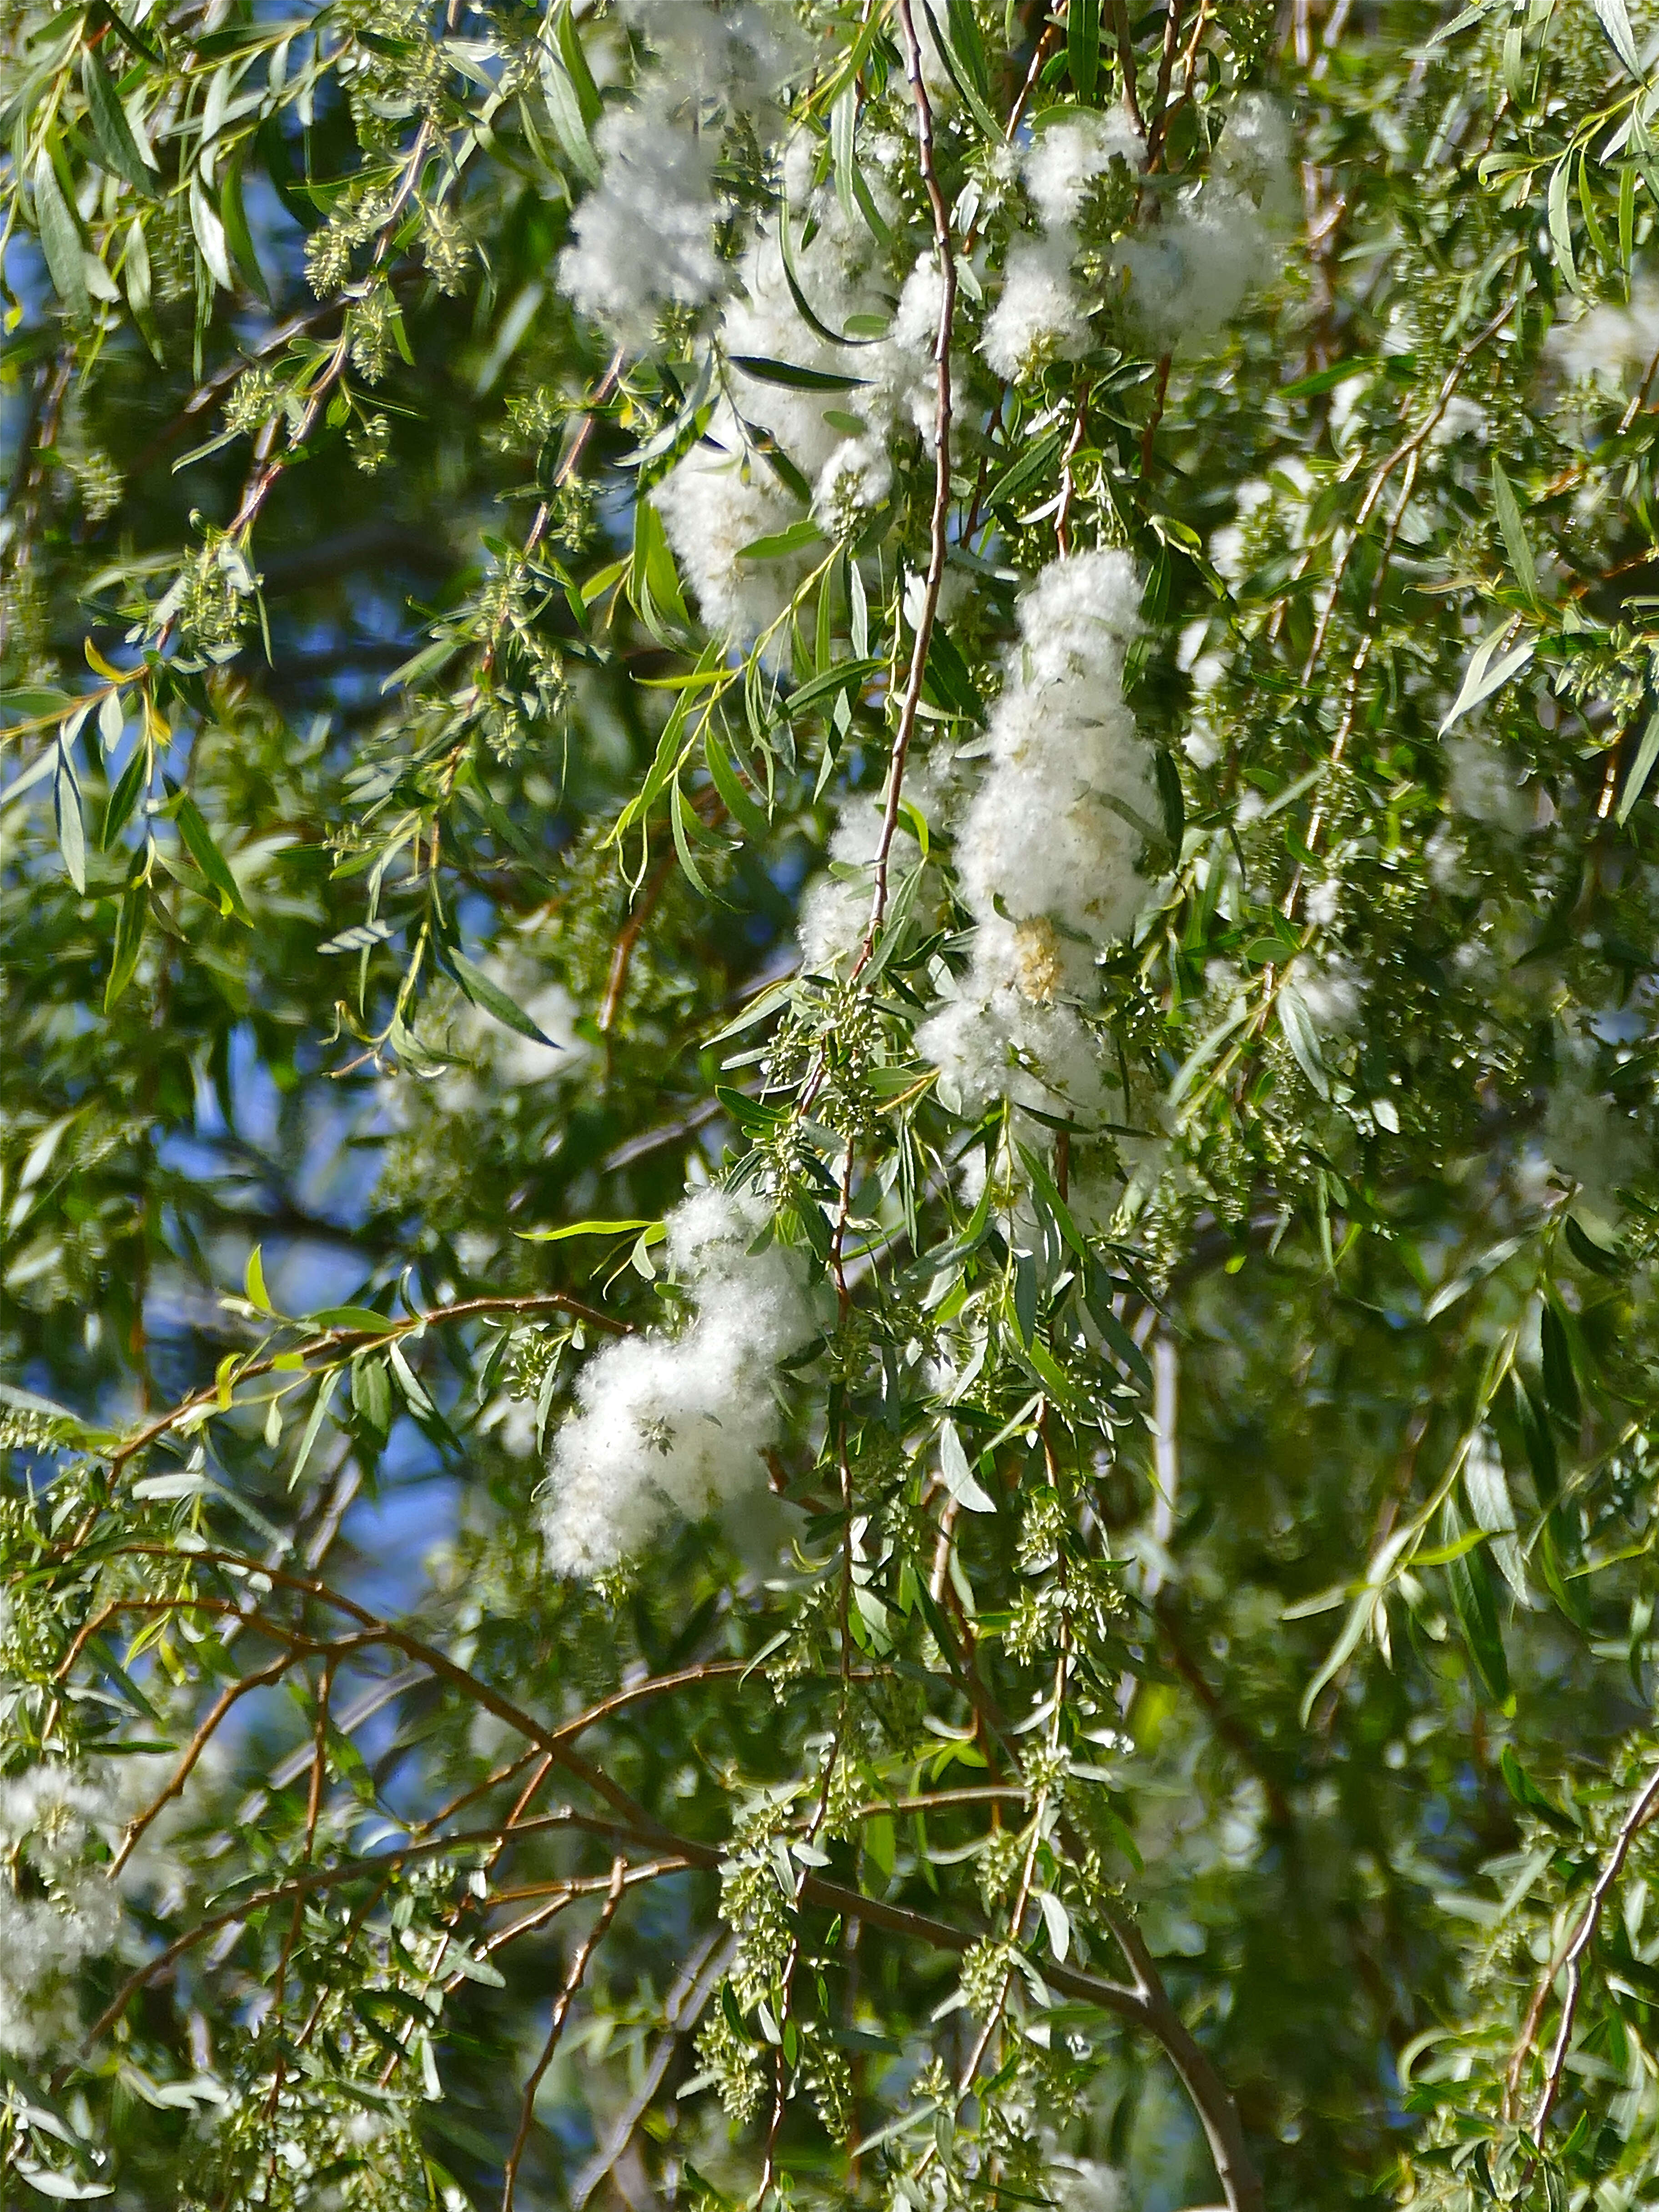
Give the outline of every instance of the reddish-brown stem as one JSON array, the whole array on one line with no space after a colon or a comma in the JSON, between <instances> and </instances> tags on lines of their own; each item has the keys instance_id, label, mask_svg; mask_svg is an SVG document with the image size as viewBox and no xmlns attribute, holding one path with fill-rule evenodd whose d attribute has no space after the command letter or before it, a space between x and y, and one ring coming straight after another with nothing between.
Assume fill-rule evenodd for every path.
<instances>
[{"instance_id":1,"label":"reddish-brown stem","mask_svg":"<svg viewBox=\"0 0 1659 2212\"><path fill-rule=\"evenodd\" d=\"M929 556L922 601L915 623L910 661L890 757L881 836L875 859L871 920L851 975L854 982L869 961L885 914L891 850L897 828L908 754L918 717L947 555L951 467L952 390L951 355L957 283L950 226L950 210L937 172L932 105L922 77L920 50L909 0L896 0L906 69L915 114L919 160L933 221L933 240L940 276L940 308L935 338L934 486L929 533Z\"/></svg>"},{"instance_id":2,"label":"reddish-brown stem","mask_svg":"<svg viewBox=\"0 0 1659 2212\"><path fill-rule=\"evenodd\" d=\"M554 2005L548 2035L539 2057L526 2083L519 2125L504 2169L502 2212L513 2212L519 2171L533 2120L536 2094L556 2053L567 2020L594 1953L610 1929L622 1896L626 1864L619 1856L613 1863L609 1890L594 1925L572 1960L564 1984Z\"/></svg>"}]
</instances>

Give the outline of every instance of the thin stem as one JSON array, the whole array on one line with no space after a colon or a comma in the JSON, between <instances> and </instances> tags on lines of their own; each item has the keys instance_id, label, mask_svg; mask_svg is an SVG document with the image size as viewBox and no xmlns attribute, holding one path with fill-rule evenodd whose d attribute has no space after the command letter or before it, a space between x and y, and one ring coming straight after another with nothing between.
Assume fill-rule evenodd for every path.
<instances>
[{"instance_id":1,"label":"thin stem","mask_svg":"<svg viewBox=\"0 0 1659 2212\"><path fill-rule=\"evenodd\" d=\"M896 0L906 70L915 112L919 160L933 221L933 240L942 284L935 347L934 483L925 590L915 629L909 666L891 754L881 836L874 862L872 903L869 925L851 976L854 981L871 957L886 908L891 849L896 832L908 753L916 725L947 556L951 469L952 395L951 352L957 285L948 205L936 167L933 108L922 76L920 49L909 0Z\"/></svg>"},{"instance_id":2,"label":"thin stem","mask_svg":"<svg viewBox=\"0 0 1659 2212\"><path fill-rule=\"evenodd\" d=\"M622 1896L626 1864L620 1856L613 1862L610 1887L596 1922L573 1959L564 1984L554 2005L548 2035L541 2053L526 2081L518 2128L504 2170L502 2212L513 2212L519 2171L532 2123L536 2094L556 2051L570 2008L585 1978L591 1960L610 1929Z\"/></svg>"}]
</instances>

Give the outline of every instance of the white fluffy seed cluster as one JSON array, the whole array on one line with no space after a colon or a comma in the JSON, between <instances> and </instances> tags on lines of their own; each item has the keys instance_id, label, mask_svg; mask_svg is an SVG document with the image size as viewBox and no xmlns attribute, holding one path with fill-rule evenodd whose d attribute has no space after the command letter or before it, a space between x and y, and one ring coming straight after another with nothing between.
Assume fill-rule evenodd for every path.
<instances>
[{"instance_id":1,"label":"white fluffy seed cluster","mask_svg":"<svg viewBox=\"0 0 1659 2212\"><path fill-rule=\"evenodd\" d=\"M1645 274L1633 280L1628 305L1605 302L1586 310L1575 321L1558 323L1551 331L1545 348L1548 357L1569 382L1592 380L1614 397L1622 397L1647 374L1659 349L1659 286Z\"/></svg>"},{"instance_id":2,"label":"white fluffy seed cluster","mask_svg":"<svg viewBox=\"0 0 1659 2212\"><path fill-rule=\"evenodd\" d=\"M548 1562L558 1573L585 1577L604 1571L636 1550L670 1514L699 1515L751 1489L762 1474L760 1455L778 1436L781 1418L775 1389L779 1363L811 1340L816 1322L793 1256L775 1243L750 1250L768 1217L763 1201L711 1187L689 1196L667 1220L666 1249L676 1277L692 1296L696 1315L678 1336L653 1330L608 1344L587 1363L578 1387L579 1407L555 1437L542 1522Z\"/></svg>"},{"instance_id":3,"label":"white fluffy seed cluster","mask_svg":"<svg viewBox=\"0 0 1659 2212\"><path fill-rule=\"evenodd\" d=\"M885 792L851 793L843 802L829 846L830 869L808 885L799 909L798 936L804 966L810 973L828 974L844 969L859 951L870 925L873 891L873 865L878 854L884 821ZM902 796L934 830L949 820L954 795L949 763L938 763L912 757L907 767ZM902 818L889 854L889 896L921 857L915 836ZM934 872L930 865L923 888L926 896Z\"/></svg>"},{"instance_id":4,"label":"white fluffy seed cluster","mask_svg":"<svg viewBox=\"0 0 1659 2212\"><path fill-rule=\"evenodd\" d=\"M1289 126L1282 110L1263 95L1248 94L1238 100L1201 182L1182 193L1160 222L1122 241L1113 258L1127 283L1130 305L1151 336L1176 353L1209 340L1237 312L1249 293L1271 280L1279 263L1275 235L1293 219L1297 205Z\"/></svg>"},{"instance_id":5,"label":"white fluffy seed cluster","mask_svg":"<svg viewBox=\"0 0 1659 2212\"><path fill-rule=\"evenodd\" d=\"M1265 97L1245 94L1236 106L1206 175L1113 249L1109 267L1136 319L1156 348L1177 352L1210 339L1236 312L1249 291L1271 278L1276 264L1274 233L1294 211L1290 134L1282 112ZM1082 244L1078 222L1091 186L1120 159L1137 176L1145 168L1146 143L1124 116L1116 112L1068 116L1040 132L1024 155L1021 169L1039 228L1014 239L1006 258L1002 290L981 336L981 352L995 374L1017 381L1034 376L1054 360L1078 357L1090 345L1089 316L1104 303L1080 288L1075 270Z\"/></svg>"},{"instance_id":6,"label":"white fluffy seed cluster","mask_svg":"<svg viewBox=\"0 0 1659 2212\"><path fill-rule=\"evenodd\" d=\"M977 925L972 967L959 992L918 1031L918 1048L940 1069L941 1095L963 1112L977 1112L998 1094L1045 1110L1088 1110L1101 1099L1102 1079L1093 1035L1070 1002L1090 989L1097 950L1128 933L1147 892L1136 866L1159 811L1152 758L1123 698L1124 654L1138 628L1139 587L1131 560L1121 551L1064 556L1043 570L1019 606L1020 635L990 725L990 767L969 811L957 844L960 884Z\"/></svg>"},{"instance_id":7,"label":"white fluffy seed cluster","mask_svg":"<svg viewBox=\"0 0 1659 2212\"><path fill-rule=\"evenodd\" d=\"M120 1900L100 1869L85 1863L88 1848L116 1817L112 1794L63 1764L48 1762L0 1784L0 1850L15 1872L0 1871L0 2051L29 2061L66 2048L80 2031L75 1976L85 1962L112 1948L120 1922Z\"/></svg>"},{"instance_id":8,"label":"white fluffy seed cluster","mask_svg":"<svg viewBox=\"0 0 1659 2212\"><path fill-rule=\"evenodd\" d=\"M1073 276L1081 242L1075 225L1090 185L1109 172L1115 156L1138 173L1145 161L1145 144L1126 117L1115 111L1110 113L1081 113L1054 124L1034 139L1021 164L1025 184L1038 219L1039 234L1017 235L1007 250L1001 294L985 325L980 349L995 374L1016 380L1036 375L1053 360L1076 358L1089 347L1088 307Z\"/></svg>"},{"instance_id":9,"label":"white fluffy seed cluster","mask_svg":"<svg viewBox=\"0 0 1659 2212\"><path fill-rule=\"evenodd\" d=\"M849 220L833 191L811 187L811 142L798 139L785 157L784 182L795 273L803 295L824 329L855 342L835 343L805 320L794 301L775 224L750 244L740 265L741 292L723 310L719 342L729 364L752 358L857 380L844 392L788 388L733 365L703 440L677 465L653 495L680 565L709 628L746 647L776 622L807 569L811 554L747 559L745 548L787 531L807 512L766 457L769 441L811 487L811 516L830 537L848 533L889 497L893 480L893 446L899 436L931 436L935 401L933 355L940 314L943 281L931 253L915 264L894 303L873 261L874 241L862 220ZM850 320L890 318L884 335L862 343Z\"/></svg>"},{"instance_id":10,"label":"white fluffy seed cluster","mask_svg":"<svg viewBox=\"0 0 1659 2212\"><path fill-rule=\"evenodd\" d=\"M579 309L631 349L648 344L665 309L703 307L722 293L730 271L715 248L715 227L725 212L715 184L725 123L763 114L790 67L796 45L765 8L744 0L719 9L701 0L627 0L625 18L653 50L656 64L642 75L631 106L610 109L595 130L594 144L601 163L600 180L578 207L558 269L560 287Z\"/></svg>"}]
</instances>

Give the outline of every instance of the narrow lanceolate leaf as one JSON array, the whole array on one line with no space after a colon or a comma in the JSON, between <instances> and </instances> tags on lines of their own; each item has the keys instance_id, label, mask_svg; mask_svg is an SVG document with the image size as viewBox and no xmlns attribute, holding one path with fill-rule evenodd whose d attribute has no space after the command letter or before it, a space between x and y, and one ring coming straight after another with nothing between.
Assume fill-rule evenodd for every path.
<instances>
[{"instance_id":1,"label":"narrow lanceolate leaf","mask_svg":"<svg viewBox=\"0 0 1659 2212\"><path fill-rule=\"evenodd\" d=\"M68 204L49 151L43 149L36 162L33 179L36 212L42 251L52 281L61 303L75 316L85 315L89 308L82 237L78 224Z\"/></svg>"},{"instance_id":2,"label":"narrow lanceolate leaf","mask_svg":"<svg viewBox=\"0 0 1659 2212\"><path fill-rule=\"evenodd\" d=\"M127 232L123 255L121 273L132 319L157 365L165 366L165 356L153 310L152 272L143 219L136 215Z\"/></svg>"},{"instance_id":3,"label":"narrow lanceolate leaf","mask_svg":"<svg viewBox=\"0 0 1659 2212\"><path fill-rule=\"evenodd\" d=\"M1591 0L1591 3L1607 36L1625 67L1632 76L1640 81L1641 72L1638 57L1625 0Z\"/></svg>"},{"instance_id":4,"label":"narrow lanceolate leaf","mask_svg":"<svg viewBox=\"0 0 1659 2212\"><path fill-rule=\"evenodd\" d=\"M445 956L446 963L467 999L510 1030L550 1049L559 1049L531 1018L481 968L457 949L450 948Z\"/></svg>"},{"instance_id":5,"label":"narrow lanceolate leaf","mask_svg":"<svg viewBox=\"0 0 1659 2212\"><path fill-rule=\"evenodd\" d=\"M120 901L103 1005L106 1014L118 1002L132 980L143 948L149 899L148 869L144 854L137 857Z\"/></svg>"},{"instance_id":6,"label":"narrow lanceolate leaf","mask_svg":"<svg viewBox=\"0 0 1659 2212\"><path fill-rule=\"evenodd\" d=\"M954 1423L947 1420L941 1426L939 1459L941 1476L950 1494L963 1510L976 1514L988 1514L995 1511L995 1503L974 1475Z\"/></svg>"},{"instance_id":7,"label":"narrow lanceolate leaf","mask_svg":"<svg viewBox=\"0 0 1659 2212\"><path fill-rule=\"evenodd\" d=\"M1647 722L1634 760L1628 773L1617 810L1617 820L1621 826L1626 822L1646 788L1659 756L1659 711L1655 711Z\"/></svg>"},{"instance_id":8,"label":"narrow lanceolate leaf","mask_svg":"<svg viewBox=\"0 0 1659 2212\"><path fill-rule=\"evenodd\" d=\"M1303 999L1293 983L1287 982L1279 993L1278 1007L1281 1032L1304 1075L1322 1099L1329 1097L1329 1078L1324 1066L1316 1033Z\"/></svg>"},{"instance_id":9,"label":"narrow lanceolate leaf","mask_svg":"<svg viewBox=\"0 0 1659 2212\"><path fill-rule=\"evenodd\" d=\"M760 842L769 834L769 820L754 797L744 787L733 763L716 733L711 729L704 732L705 757L713 782L729 814L738 823L750 841Z\"/></svg>"},{"instance_id":10,"label":"narrow lanceolate leaf","mask_svg":"<svg viewBox=\"0 0 1659 2212\"><path fill-rule=\"evenodd\" d=\"M1480 1685L1488 1700L1501 1708L1508 1706L1511 1693L1506 1651L1498 1615L1497 1598L1485 1546L1480 1546L1453 1556L1444 1569L1455 1612ZM1449 1546L1464 1531L1455 1512L1448 1507L1445 1531Z\"/></svg>"},{"instance_id":11,"label":"narrow lanceolate leaf","mask_svg":"<svg viewBox=\"0 0 1659 2212\"><path fill-rule=\"evenodd\" d=\"M1499 459L1494 455L1490 467L1496 513L1510 565L1524 593L1535 606L1539 601L1539 587L1535 564L1515 492Z\"/></svg>"},{"instance_id":12,"label":"narrow lanceolate leaf","mask_svg":"<svg viewBox=\"0 0 1659 2212\"><path fill-rule=\"evenodd\" d=\"M1506 650L1500 650L1516 629L1513 622L1505 621L1479 643L1469 658L1456 697L1440 726L1442 736L1475 706L1493 695L1531 659L1536 641L1530 638Z\"/></svg>"},{"instance_id":13,"label":"narrow lanceolate leaf","mask_svg":"<svg viewBox=\"0 0 1659 2212\"><path fill-rule=\"evenodd\" d=\"M269 306L271 295L259 263L244 206L240 156L228 162L221 191L220 213L222 228L232 262L254 292Z\"/></svg>"},{"instance_id":14,"label":"narrow lanceolate leaf","mask_svg":"<svg viewBox=\"0 0 1659 2212\"><path fill-rule=\"evenodd\" d=\"M811 392L843 392L863 387L868 380L848 374L813 369L763 356L735 354L729 356L732 366L757 381L786 388Z\"/></svg>"},{"instance_id":15,"label":"narrow lanceolate leaf","mask_svg":"<svg viewBox=\"0 0 1659 2212\"><path fill-rule=\"evenodd\" d=\"M187 793L179 793L169 809L191 860L218 895L222 915L234 917L251 928L253 923L236 881L196 804Z\"/></svg>"},{"instance_id":16,"label":"narrow lanceolate leaf","mask_svg":"<svg viewBox=\"0 0 1659 2212\"><path fill-rule=\"evenodd\" d=\"M191 228L203 258L216 285L226 292L234 289L224 227L220 216L210 202L198 176L191 175L188 198Z\"/></svg>"},{"instance_id":17,"label":"narrow lanceolate leaf","mask_svg":"<svg viewBox=\"0 0 1659 2212\"><path fill-rule=\"evenodd\" d=\"M1067 70L1080 98L1087 104L1094 101L1099 61L1100 27L1099 0L1068 0L1066 27Z\"/></svg>"},{"instance_id":18,"label":"narrow lanceolate leaf","mask_svg":"<svg viewBox=\"0 0 1659 2212\"><path fill-rule=\"evenodd\" d=\"M81 792L69 745L60 734L53 775L53 804L56 830L67 874L77 892L84 893L86 887L86 839Z\"/></svg>"},{"instance_id":19,"label":"narrow lanceolate leaf","mask_svg":"<svg viewBox=\"0 0 1659 2212\"><path fill-rule=\"evenodd\" d=\"M1564 155L1553 171L1547 193L1547 208L1549 234L1562 275L1571 289L1577 293L1582 289L1577 269L1569 208L1569 191L1571 155Z\"/></svg>"},{"instance_id":20,"label":"narrow lanceolate leaf","mask_svg":"<svg viewBox=\"0 0 1659 2212\"><path fill-rule=\"evenodd\" d=\"M101 165L147 196L155 196L156 181L135 137L114 84L96 48L88 46L82 52L82 75L94 141Z\"/></svg>"}]
</instances>

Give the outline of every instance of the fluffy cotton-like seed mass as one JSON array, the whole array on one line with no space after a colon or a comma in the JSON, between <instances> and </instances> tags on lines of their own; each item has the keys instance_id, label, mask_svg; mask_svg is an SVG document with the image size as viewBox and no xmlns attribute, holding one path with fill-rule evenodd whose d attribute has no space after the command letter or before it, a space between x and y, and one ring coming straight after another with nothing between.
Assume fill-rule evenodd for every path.
<instances>
[{"instance_id":1,"label":"fluffy cotton-like seed mass","mask_svg":"<svg viewBox=\"0 0 1659 2212\"><path fill-rule=\"evenodd\" d=\"M1615 396L1621 396L1645 375L1659 349L1659 287L1650 276L1643 275L1633 279L1628 306L1606 302L1585 311L1576 321L1556 323L1546 343L1547 355L1569 380L1594 380Z\"/></svg>"},{"instance_id":2,"label":"fluffy cotton-like seed mass","mask_svg":"<svg viewBox=\"0 0 1659 2212\"><path fill-rule=\"evenodd\" d=\"M787 69L792 45L763 8L748 3L715 9L702 0L635 0L624 12L653 50L656 64L641 77L633 106L608 112L593 135L602 168L599 181L577 209L558 270L560 287L578 307L629 348L647 345L665 308L704 307L723 291L728 270L714 247L714 228L722 211L714 186L724 119L761 112Z\"/></svg>"},{"instance_id":3,"label":"fluffy cotton-like seed mass","mask_svg":"<svg viewBox=\"0 0 1659 2212\"><path fill-rule=\"evenodd\" d=\"M1096 950L1128 933L1146 893L1136 866L1159 810L1152 756L1123 699L1124 653L1138 627L1139 588L1131 561L1119 551L1062 557L1043 571L1020 605L1020 634L990 726L991 763L957 841L962 890L977 923L974 964L958 995L921 1028L918 1048L940 1068L942 1094L970 1112L1000 1093L1030 1105L1085 1109L1099 1101L1102 1082L1093 1037L1071 1003L1089 988Z\"/></svg>"},{"instance_id":4,"label":"fluffy cotton-like seed mass","mask_svg":"<svg viewBox=\"0 0 1659 2212\"><path fill-rule=\"evenodd\" d=\"M873 891L873 865L878 854L884 817L885 792L851 793L845 802L828 848L833 868L808 885L799 908L798 936L805 969L828 974L845 966L859 951L870 923ZM913 757L907 768L902 795L935 830L948 822L955 796L949 769ZM920 859L920 848L909 828L897 828L889 857L890 886L896 885ZM930 866L923 887L925 896L935 872Z\"/></svg>"},{"instance_id":5,"label":"fluffy cotton-like seed mass","mask_svg":"<svg viewBox=\"0 0 1659 2212\"><path fill-rule=\"evenodd\" d=\"M1248 293L1272 278L1278 263L1275 232L1289 221L1296 207L1288 124L1275 103L1260 94L1245 94L1237 104L1203 180L1181 196L1159 224L1124 240L1114 252L1114 267L1122 274L1132 309L1154 342L1176 351L1209 340L1235 314Z\"/></svg>"},{"instance_id":6,"label":"fluffy cotton-like seed mass","mask_svg":"<svg viewBox=\"0 0 1659 2212\"><path fill-rule=\"evenodd\" d=\"M784 165L788 218L798 234L816 225L793 251L797 276L820 322L830 331L846 331L849 318L892 315L888 334L875 343L836 343L805 323L793 301L775 224L751 243L740 267L741 296L729 301L721 316L720 343L732 367L729 396L716 404L704 439L677 465L653 495L678 561L708 624L744 647L764 635L787 606L814 556L746 560L744 550L757 539L777 536L803 519L803 508L761 450L768 436L814 489L811 515L831 537L850 532L887 497L892 481L891 448L899 437L931 436L935 401L933 356L943 293L941 276L931 253L915 264L894 307L872 258L874 243L865 223L849 221L833 191L811 189L808 147L799 142ZM807 370L860 380L848 392L805 392L775 385L736 366L744 358L781 361Z\"/></svg>"},{"instance_id":7,"label":"fluffy cotton-like seed mass","mask_svg":"<svg viewBox=\"0 0 1659 2212\"><path fill-rule=\"evenodd\" d=\"M994 374L1014 381L1036 374L1054 359L1074 358L1086 349L1089 337L1087 307L1073 278L1073 265L1081 246L1075 224L1091 184L1109 169L1115 156L1138 170L1146 158L1144 143L1125 118L1116 112L1071 117L1042 131L1026 152L1021 168L1041 226L1042 236L1017 238L1007 250L1001 291L984 328L980 349Z\"/></svg>"},{"instance_id":8,"label":"fluffy cotton-like seed mass","mask_svg":"<svg viewBox=\"0 0 1659 2212\"><path fill-rule=\"evenodd\" d=\"M688 1197L667 1220L667 1251L676 1275L695 1300L695 1316L678 1336L652 1331L608 1344L586 1365L578 1387L579 1410L562 1426L554 1443L542 1524L549 1563L559 1573L583 1576L602 1571L639 1547L669 1514L698 1515L753 1486L762 1473L759 1455L780 1432L775 1381L779 1362L809 1341L816 1325L795 1261L775 1243L756 1253L749 1249L768 1218L762 1202L713 1187Z\"/></svg>"},{"instance_id":9,"label":"fluffy cotton-like seed mass","mask_svg":"<svg viewBox=\"0 0 1659 2212\"><path fill-rule=\"evenodd\" d=\"M0 2053L35 2060L64 2048L80 2031L74 1978L86 1961L112 1948L121 1920L119 1899L102 1873L82 1860L97 1829L115 1818L112 1795L62 1764L44 1764L0 1784L0 1850L20 1856L31 1878L27 1893L0 1875Z\"/></svg>"}]
</instances>

